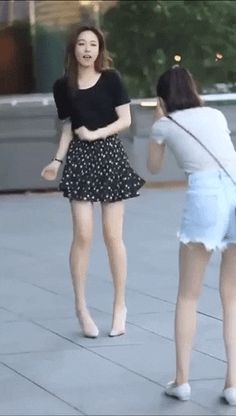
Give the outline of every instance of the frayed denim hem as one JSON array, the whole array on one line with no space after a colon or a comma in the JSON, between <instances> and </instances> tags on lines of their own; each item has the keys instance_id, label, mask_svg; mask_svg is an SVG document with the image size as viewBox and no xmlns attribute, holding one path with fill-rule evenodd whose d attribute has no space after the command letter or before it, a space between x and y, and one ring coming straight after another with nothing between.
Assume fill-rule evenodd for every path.
<instances>
[{"instance_id":1,"label":"frayed denim hem","mask_svg":"<svg viewBox=\"0 0 236 416\"><path fill-rule=\"evenodd\" d=\"M177 233L177 236L180 242L186 245L190 243L199 243L203 244L207 251L213 251L218 250L222 252L226 250L229 243L225 242L222 242L218 244L210 241L207 241L197 237L193 239L189 238L184 234Z\"/></svg>"}]
</instances>

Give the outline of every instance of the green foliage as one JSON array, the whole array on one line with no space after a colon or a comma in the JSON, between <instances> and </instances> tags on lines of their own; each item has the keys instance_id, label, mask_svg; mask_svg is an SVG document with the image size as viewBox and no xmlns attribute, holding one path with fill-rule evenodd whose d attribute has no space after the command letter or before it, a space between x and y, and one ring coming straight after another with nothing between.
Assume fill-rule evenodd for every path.
<instances>
[{"instance_id":1,"label":"green foliage","mask_svg":"<svg viewBox=\"0 0 236 416\"><path fill-rule=\"evenodd\" d=\"M123 0L118 2L117 7L108 10L103 19L103 28L107 34L108 48L116 66L125 78L132 96L140 97L154 96L156 81L159 75L165 70L176 63L174 59L174 55L181 55L181 65L189 68L197 80L200 87L204 88L216 83L236 83L236 71L234 64L236 57L236 2L228 0L219 1L181 0L167 1L169 0L159 1L148 0L144 1ZM216 61L216 53L222 54L224 58Z\"/></svg>"}]
</instances>

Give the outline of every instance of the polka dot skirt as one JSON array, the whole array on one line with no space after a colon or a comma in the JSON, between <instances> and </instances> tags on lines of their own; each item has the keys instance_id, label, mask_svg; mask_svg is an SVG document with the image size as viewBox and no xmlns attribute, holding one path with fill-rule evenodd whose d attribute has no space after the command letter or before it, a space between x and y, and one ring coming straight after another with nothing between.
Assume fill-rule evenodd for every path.
<instances>
[{"instance_id":1,"label":"polka dot skirt","mask_svg":"<svg viewBox=\"0 0 236 416\"><path fill-rule=\"evenodd\" d=\"M138 190L142 187L145 181L134 172L130 165L122 144L118 137L115 135L107 138L90 142L81 140L75 137L71 142L68 151L67 158L59 188L63 193L63 195L71 200L82 200L96 202L113 202L134 197L139 196Z\"/></svg>"}]
</instances>

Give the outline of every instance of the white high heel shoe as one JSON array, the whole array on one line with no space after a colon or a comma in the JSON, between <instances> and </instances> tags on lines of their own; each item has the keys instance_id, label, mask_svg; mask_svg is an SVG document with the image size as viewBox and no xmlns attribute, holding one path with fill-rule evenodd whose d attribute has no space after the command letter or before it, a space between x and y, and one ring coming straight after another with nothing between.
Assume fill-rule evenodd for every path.
<instances>
[{"instance_id":1,"label":"white high heel shoe","mask_svg":"<svg viewBox=\"0 0 236 416\"><path fill-rule=\"evenodd\" d=\"M110 337L114 337L124 335L126 331L125 327L126 323L127 309L126 307L119 315L119 319L123 320L122 321L122 324L120 328L118 330L115 326L114 319L113 320L113 327L109 334Z\"/></svg>"},{"instance_id":2,"label":"white high heel shoe","mask_svg":"<svg viewBox=\"0 0 236 416\"><path fill-rule=\"evenodd\" d=\"M97 338L98 334L99 336L99 331L96 325L90 315L88 311L84 310L80 311L78 311L76 312L82 331L84 336L88 338Z\"/></svg>"}]
</instances>

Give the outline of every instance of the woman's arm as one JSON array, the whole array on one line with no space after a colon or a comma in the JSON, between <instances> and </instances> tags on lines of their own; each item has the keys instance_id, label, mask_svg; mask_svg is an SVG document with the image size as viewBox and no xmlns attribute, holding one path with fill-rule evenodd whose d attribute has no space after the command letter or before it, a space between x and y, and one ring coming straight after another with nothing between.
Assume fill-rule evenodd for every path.
<instances>
[{"instance_id":1,"label":"woman's arm","mask_svg":"<svg viewBox=\"0 0 236 416\"><path fill-rule=\"evenodd\" d=\"M115 108L116 113L118 117L118 119L114 122L102 128L96 130L97 139L98 138L105 138L126 129L126 128L130 127L131 123L130 104L124 104Z\"/></svg>"},{"instance_id":2,"label":"woman's arm","mask_svg":"<svg viewBox=\"0 0 236 416\"><path fill-rule=\"evenodd\" d=\"M165 147L165 143L159 144L155 142L150 142L149 145L148 150L147 167L149 171L153 174L157 173L161 169L164 158Z\"/></svg>"},{"instance_id":3,"label":"woman's arm","mask_svg":"<svg viewBox=\"0 0 236 416\"><path fill-rule=\"evenodd\" d=\"M104 139L107 137L117 133L129 127L131 123L130 104L124 104L115 108L116 113L118 118L116 121L102 128L99 128L93 131L89 130L84 126L82 126L74 131L76 132L74 133L78 134L81 139L84 140L92 141L103 138Z\"/></svg>"},{"instance_id":4,"label":"woman's arm","mask_svg":"<svg viewBox=\"0 0 236 416\"><path fill-rule=\"evenodd\" d=\"M157 103L154 115L154 121L156 121L160 119L160 118L165 116L166 115L166 111L164 101L159 97L157 97Z\"/></svg>"},{"instance_id":5,"label":"woman's arm","mask_svg":"<svg viewBox=\"0 0 236 416\"><path fill-rule=\"evenodd\" d=\"M158 173L162 166L162 165L164 158L165 147L165 143L160 144L151 140L150 141L148 148L147 169L153 174ZM154 116L154 121L158 120L165 115L165 110L163 101L161 99L157 98L157 105Z\"/></svg>"},{"instance_id":6,"label":"woman's arm","mask_svg":"<svg viewBox=\"0 0 236 416\"><path fill-rule=\"evenodd\" d=\"M72 135L71 122L65 122L62 127L62 130L60 139L57 151L55 157L56 158L60 160L63 160L68 151L69 145L72 139Z\"/></svg>"},{"instance_id":7,"label":"woman's arm","mask_svg":"<svg viewBox=\"0 0 236 416\"><path fill-rule=\"evenodd\" d=\"M57 151L55 155L55 157L48 165L44 167L41 173L41 175L44 179L49 180L55 180L62 162L68 150L69 145L72 139L71 123L70 122L66 122L63 126L61 135Z\"/></svg>"}]
</instances>

